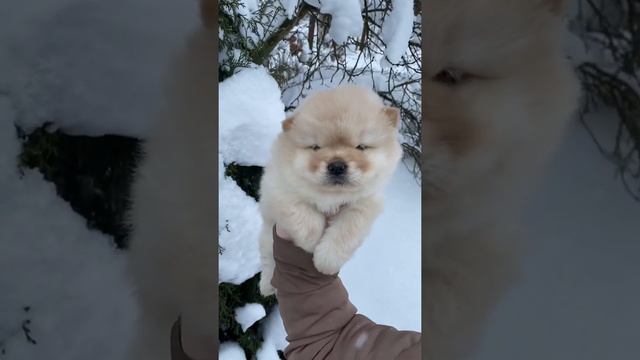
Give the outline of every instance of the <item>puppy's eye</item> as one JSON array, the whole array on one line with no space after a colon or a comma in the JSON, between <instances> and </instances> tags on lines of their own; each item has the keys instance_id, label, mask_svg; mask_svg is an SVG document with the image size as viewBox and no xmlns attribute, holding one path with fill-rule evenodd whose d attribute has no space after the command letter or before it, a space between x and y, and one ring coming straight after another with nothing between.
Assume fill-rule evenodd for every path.
<instances>
[{"instance_id":1,"label":"puppy's eye","mask_svg":"<svg viewBox=\"0 0 640 360\"><path fill-rule=\"evenodd\" d=\"M366 145L362 144L361 144L356 147L356 149L357 149L361 151L363 151L369 149L370 147Z\"/></svg>"},{"instance_id":2,"label":"puppy's eye","mask_svg":"<svg viewBox=\"0 0 640 360\"><path fill-rule=\"evenodd\" d=\"M458 85L468 78L468 74L461 70L453 68L445 68L433 77L434 81L442 84L450 86L454 86Z\"/></svg>"},{"instance_id":3,"label":"puppy's eye","mask_svg":"<svg viewBox=\"0 0 640 360\"><path fill-rule=\"evenodd\" d=\"M319 145L315 144L313 145L308 147L308 149L310 149L314 151L317 151L321 149L321 147Z\"/></svg>"}]
</instances>

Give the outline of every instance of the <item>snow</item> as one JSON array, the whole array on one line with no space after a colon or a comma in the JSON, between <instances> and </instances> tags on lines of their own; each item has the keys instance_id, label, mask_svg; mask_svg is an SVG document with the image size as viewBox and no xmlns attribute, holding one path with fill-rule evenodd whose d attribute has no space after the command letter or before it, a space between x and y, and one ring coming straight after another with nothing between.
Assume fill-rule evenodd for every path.
<instances>
[{"instance_id":1,"label":"snow","mask_svg":"<svg viewBox=\"0 0 640 360\"><path fill-rule=\"evenodd\" d=\"M255 165L264 166L269 161L271 145L281 128L281 122L285 119L284 106L280 98L280 90L276 82L262 66L244 70L219 84L219 147L225 163L235 162L242 165Z\"/></svg>"},{"instance_id":2,"label":"snow","mask_svg":"<svg viewBox=\"0 0 640 360\"><path fill-rule=\"evenodd\" d=\"M260 360L280 360L280 357L278 355L277 350L278 350L273 343L269 341L265 341L256 354L257 359Z\"/></svg>"},{"instance_id":3,"label":"snow","mask_svg":"<svg viewBox=\"0 0 640 360\"><path fill-rule=\"evenodd\" d=\"M236 321L240 324L243 331L244 332L256 322L265 317L266 313L265 309L261 304L257 303L249 303L239 308L235 309L235 317Z\"/></svg>"},{"instance_id":4,"label":"snow","mask_svg":"<svg viewBox=\"0 0 640 360\"><path fill-rule=\"evenodd\" d=\"M243 350L237 343L231 342L225 342L220 345L219 354L218 360L247 360Z\"/></svg>"},{"instance_id":5,"label":"snow","mask_svg":"<svg viewBox=\"0 0 640 360\"><path fill-rule=\"evenodd\" d=\"M258 0L240 0L239 4L241 4L238 10L240 14L241 14L250 18L251 18L251 14L257 10L258 10Z\"/></svg>"},{"instance_id":6,"label":"snow","mask_svg":"<svg viewBox=\"0 0 640 360\"><path fill-rule=\"evenodd\" d=\"M280 0L280 2L284 9L287 16L287 18L291 19L300 1L298 0Z\"/></svg>"},{"instance_id":7,"label":"snow","mask_svg":"<svg viewBox=\"0 0 640 360\"><path fill-rule=\"evenodd\" d=\"M225 251L219 258L219 281L239 284L250 278L260 271L258 241L261 225L259 210L256 201L248 196L232 179L224 177L222 165L234 162L239 164L264 166L268 162L272 144L281 128L281 122L285 119L284 106L280 98L280 91L276 82L262 66L244 70L222 82L219 87L219 243Z\"/></svg>"},{"instance_id":8,"label":"snow","mask_svg":"<svg viewBox=\"0 0 640 360\"><path fill-rule=\"evenodd\" d=\"M260 215L256 201L246 195L242 189L230 178L224 178L219 184L219 245L224 249L219 258L219 282L227 282L235 284L239 284L252 277L260 271L260 267L258 241L261 225Z\"/></svg>"},{"instance_id":9,"label":"snow","mask_svg":"<svg viewBox=\"0 0 640 360\"><path fill-rule=\"evenodd\" d=\"M53 185L45 180L39 172L25 169L23 177L18 174L16 161L20 147L14 127L17 113L7 98L0 96L0 215L0 318L0 349L3 360L42 359L60 359L79 360L84 359L107 360L124 358L124 347L130 337L134 313L133 301L125 278L123 254L115 250L110 239L103 234L87 229L85 219L73 212L69 205L57 196ZM29 342L23 327L29 329L35 344Z\"/></svg>"},{"instance_id":10,"label":"snow","mask_svg":"<svg viewBox=\"0 0 640 360\"><path fill-rule=\"evenodd\" d=\"M281 316L279 311L279 307L276 305L263 324L264 341L257 354L257 360L279 360L277 353L278 350L282 350L289 344L286 340L286 334Z\"/></svg>"},{"instance_id":11,"label":"snow","mask_svg":"<svg viewBox=\"0 0 640 360\"><path fill-rule=\"evenodd\" d=\"M383 24L382 33L382 37L386 45L385 54L390 63L396 63L400 61L402 55L407 51L410 39L412 35L413 27L413 1L403 0L392 0L393 9L388 15Z\"/></svg>"},{"instance_id":12,"label":"snow","mask_svg":"<svg viewBox=\"0 0 640 360\"><path fill-rule=\"evenodd\" d=\"M147 111L155 105L161 90L162 78L168 64L169 55L183 40L188 31L198 22L197 7L171 0L114 0L110 1L88 0L39 1L33 0L7 0L0 2L0 68L5 69L0 80L0 91L11 92L11 101L19 108L18 123L28 131L48 121L55 121L56 125L69 133L90 135L117 134L141 137L148 131L151 120Z\"/></svg>"},{"instance_id":13,"label":"snow","mask_svg":"<svg viewBox=\"0 0 640 360\"><path fill-rule=\"evenodd\" d=\"M529 231L523 278L498 307L492 318L478 354L472 360L499 359L633 359L640 351L638 336L640 328L640 288L637 283L640 276L640 228L637 223L640 216L640 204L633 200L614 176L614 166L601 156L586 130L576 122L551 164L547 176L534 195L527 213L526 224ZM590 118L594 125L601 124L595 131L606 139L615 136L615 121L611 115L597 114Z\"/></svg>"},{"instance_id":14,"label":"snow","mask_svg":"<svg viewBox=\"0 0 640 360\"><path fill-rule=\"evenodd\" d=\"M395 327L402 330L421 331L421 190L415 179L409 172L401 163L385 192L385 204L384 211L376 221L369 236L365 240L352 259L341 269L340 276L348 291L351 302L358 308L358 312L367 316L375 322Z\"/></svg>"},{"instance_id":15,"label":"snow","mask_svg":"<svg viewBox=\"0 0 640 360\"><path fill-rule=\"evenodd\" d=\"M360 0L335 0L309 1L305 1L313 6L317 6L319 1L320 5L319 8L321 13L332 15L331 25L329 31L329 35L336 43L341 44L347 41L348 37L358 38L361 34L363 29L363 21L361 13L361 5Z\"/></svg>"}]
</instances>

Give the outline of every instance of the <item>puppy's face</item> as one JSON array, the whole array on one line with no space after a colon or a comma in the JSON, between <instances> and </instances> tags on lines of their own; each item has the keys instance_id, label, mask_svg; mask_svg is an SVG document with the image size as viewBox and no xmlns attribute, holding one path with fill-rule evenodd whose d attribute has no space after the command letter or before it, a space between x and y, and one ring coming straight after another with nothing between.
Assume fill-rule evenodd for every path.
<instances>
[{"instance_id":1,"label":"puppy's face","mask_svg":"<svg viewBox=\"0 0 640 360\"><path fill-rule=\"evenodd\" d=\"M424 38L424 96L423 133L426 141L423 153L423 177L426 183L425 192L428 197L457 192L462 188L477 187L480 178L501 178L503 173L518 171L523 172L552 148L575 106L578 89L576 80L562 50L563 30L561 12L564 5L562 0L433 0L426 3ZM520 170L514 170L508 166L519 163L524 167Z\"/></svg>"},{"instance_id":2,"label":"puppy's face","mask_svg":"<svg viewBox=\"0 0 640 360\"><path fill-rule=\"evenodd\" d=\"M353 86L344 86L339 88L317 93L308 98L293 115L283 122L283 139L287 144L293 176L309 184L316 190L321 192L342 193L362 191L385 182L394 170L401 156L401 149L397 139L397 128L400 122L398 109L384 106L378 96L369 90Z\"/></svg>"}]
</instances>

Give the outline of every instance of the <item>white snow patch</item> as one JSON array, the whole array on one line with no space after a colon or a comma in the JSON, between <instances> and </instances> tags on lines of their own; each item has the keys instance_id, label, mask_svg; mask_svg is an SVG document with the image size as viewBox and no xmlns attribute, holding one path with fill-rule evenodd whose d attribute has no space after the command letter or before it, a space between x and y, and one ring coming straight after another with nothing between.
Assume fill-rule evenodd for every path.
<instances>
[{"instance_id":1,"label":"white snow patch","mask_svg":"<svg viewBox=\"0 0 640 360\"><path fill-rule=\"evenodd\" d=\"M281 129L281 122L285 117L283 104L280 98L280 91L275 81L262 66L244 70L221 83L219 88L219 243L224 250L219 259L219 281L240 284L260 271L258 241L261 224L261 219L256 201L248 196L232 179L224 177L223 164L236 163L243 165L266 165L270 156L271 146Z\"/></svg>"},{"instance_id":2,"label":"white snow patch","mask_svg":"<svg viewBox=\"0 0 640 360\"><path fill-rule=\"evenodd\" d=\"M260 348L257 352L256 354L257 360L280 360L280 357L279 357L277 352L278 350L274 344L270 341L269 340L265 340Z\"/></svg>"},{"instance_id":3,"label":"white snow patch","mask_svg":"<svg viewBox=\"0 0 640 360\"><path fill-rule=\"evenodd\" d=\"M261 219L256 201L248 196L232 179L223 177L219 184L219 244L223 249L223 253L219 257L219 282L227 282L239 284L252 277L260 271L259 249L258 242L261 225Z\"/></svg>"},{"instance_id":4,"label":"white snow patch","mask_svg":"<svg viewBox=\"0 0 640 360\"><path fill-rule=\"evenodd\" d=\"M361 13L361 5L360 0L333 0L311 1L307 0L306 2L313 6L318 6L318 1L320 4L320 13L329 14L332 16L331 25L329 31L329 35L335 42L340 44L346 42L349 36L357 38L361 35L363 28L363 21Z\"/></svg>"},{"instance_id":5,"label":"white snow patch","mask_svg":"<svg viewBox=\"0 0 640 360\"><path fill-rule=\"evenodd\" d=\"M256 322L265 317L266 313L265 309L261 304L257 303L250 303L236 309L235 310L235 317L236 321L240 324L243 331L244 332Z\"/></svg>"},{"instance_id":6,"label":"white snow patch","mask_svg":"<svg viewBox=\"0 0 640 360\"><path fill-rule=\"evenodd\" d=\"M246 69L219 84L219 150L223 157L225 163L235 162L243 165L254 165L265 166L269 159L272 145L281 128L281 122L285 119L284 106L280 98L280 90L276 82L262 66L251 69Z\"/></svg>"},{"instance_id":7,"label":"white snow patch","mask_svg":"<svg viewBox=\"0 0 640 360\"><path fill-rule=\"evenodd\" d=\"M364 240L363 244L341 270L340 277L348 290L350 299L361 313L377 323L392 326L402 330L421 331L421 189L413 176L401 163L385 192L385 204L384 211L376 221L369 236ZM377 279L373 283L370 279Z\"/></svg>"},{"instance_id":8,"label":"white snow patch","mask_svg":"<svg viewBox=\"0 0 640 360\"><path fill-rule=\"evenodd\" d=\"M301 0L280 0L280 2L284 9L287 16L287 18L291 19L300 1Z\"/></svg>"},{"instance_id":9,"label":"white snow patch","mask_svg":"<svg viewBox=\"0 0 640 360\"><path fill-rule=\"evenodd\" d=\"M38 1L34 0L0 1L0 68L4 70L0 85L0 90L10 92L12 101L19 106L18 122L27 132L48 121L68 133L90 135L118 134L142 137L148 132L152 120L148 114L161 96L162 82L172 52L182 44L187 33L198 24L197 7L187 2L167 0L114 0L110 1L84 0ZM153 9L153 18L149 17L149 10Z\"/></svg>"},{"instance_id":10,"label":"white snow patch","mask_svg":"<svg viewBox=\"0 0 640 360\"><path fill-rule=\"evenodd\" d=\"M276 305L263 324L263 331L265 335L263 343L257 354L257 360L279 360L277 353L278 350L284 350L288 344L285 337L287 336L279 310L278 306Z\"/></svg>"},{"instance_id":11,"label":"white snow patch","mask_svg":"<svg viewBox=\"0 0 640 360\"><path fill-rule=\"evenodd\" d=\"M248 17L251 18L251 14L257 10L258 10L258 0L240 0L241 7L240 5L239 9L239 13Z\"/></svg>"},{"instance_id":12,"label":"white snow patch","mask_svg":"<svg viewBox=\"0 0 640 360\"><path fill-rule=\"evenodd\" d=\"M220 345L219 354L218 360L247 360L243 350L237 343L233 342L225 342Z\"/></svg>"},{"instance_id":13,"label":"white snow patch","mask_svg":"<svg viewBox=\"0 0 640 360\"><path fill-rule=\"evenodd\" d=\"M288 341L286 339L286 333L281 315L277 304L269 315L264 323L265 336L265 340L273 343L277 350L283 350L288 345Z\"/></svg>"},{"instance_id":14,"label":"white snow patch","mask_svg":"<svg viewBox=\"0 0 640 360\"><path fill-rule=\"evenodd\" d=\"M393 8L383 23L382 33L382 37L386 45L385 54L388 59L391 63L395 63L399 62L403 54L406 52L413 29L413 1L403 0L393 0L392 4Z\"/></svg>"}]
</instances>

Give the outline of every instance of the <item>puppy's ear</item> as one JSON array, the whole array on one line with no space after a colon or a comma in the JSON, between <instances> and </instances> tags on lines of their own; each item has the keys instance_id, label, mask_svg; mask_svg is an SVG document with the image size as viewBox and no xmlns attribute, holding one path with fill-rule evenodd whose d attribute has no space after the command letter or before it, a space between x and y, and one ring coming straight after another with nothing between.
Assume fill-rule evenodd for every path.
<instances>
[{"instance_id":1,"label":"puppy's ear","mask_svg":"<svg viewBox=\"0 0 640 360\"><path fill-rule=\"evenodd\" d=\"M283 121L282 122L282 130L285 132L289 131L293 125L294 121L294 116L292 115L288 117Z\"/></svg>"},{"instance_id":2,"label":"puppy's ear","mask_svg":"<svg viewBox=\"0 0 640 360\"><path fill-rule=\"evenodd\" d=\"M386 107L382 110L385 117L390 123L393 127L398 128L399 128L400 124L400 111L398 108L392 107Z\"/></svg>"}]
</instances>

